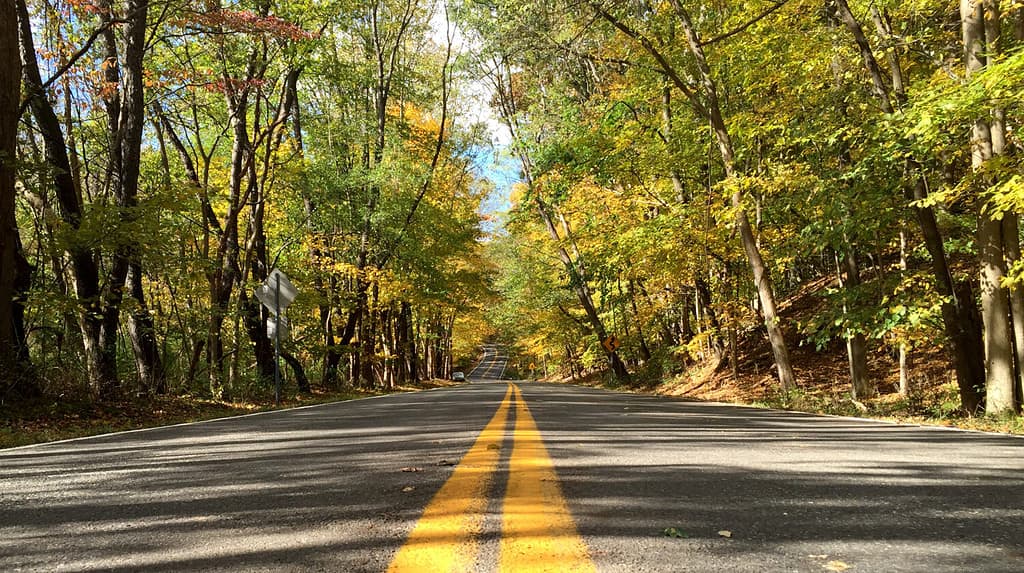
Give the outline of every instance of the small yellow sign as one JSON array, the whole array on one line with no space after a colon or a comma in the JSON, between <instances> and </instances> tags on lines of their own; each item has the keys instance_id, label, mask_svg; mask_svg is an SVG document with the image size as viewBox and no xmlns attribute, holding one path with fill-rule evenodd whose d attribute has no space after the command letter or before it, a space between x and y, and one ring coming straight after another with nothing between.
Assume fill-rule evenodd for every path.
<instances>
[{"instance_id":1,"label":"small yellow sign","mask_svg":"<svg viewBox=\"0 0 1024 573\"><path fill-rule=\"evenodd\" d=\"M602 344L607 351L611 353L616 351L621 345L621 342L616 336L612 335L602 341Z\"/></svg>"}]
</instances>

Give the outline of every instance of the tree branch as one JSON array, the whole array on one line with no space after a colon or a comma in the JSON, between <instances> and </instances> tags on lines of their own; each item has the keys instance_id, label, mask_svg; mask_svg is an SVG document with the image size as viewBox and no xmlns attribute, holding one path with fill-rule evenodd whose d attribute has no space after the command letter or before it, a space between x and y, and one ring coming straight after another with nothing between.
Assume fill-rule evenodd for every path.
<instances>
[{"instance_id":1,"label":"tree branch","mask_svg":"<svg viewBox=\"0 0 1024 573\"><path fill-rule=\"evenodd\" d=\"M728 32L707 40L702 41L699 45L702 47L725 40L742 32L763 19L782 8L789 0L781 0L761 13L737 28Z\"/></svg>"}]
</instances>

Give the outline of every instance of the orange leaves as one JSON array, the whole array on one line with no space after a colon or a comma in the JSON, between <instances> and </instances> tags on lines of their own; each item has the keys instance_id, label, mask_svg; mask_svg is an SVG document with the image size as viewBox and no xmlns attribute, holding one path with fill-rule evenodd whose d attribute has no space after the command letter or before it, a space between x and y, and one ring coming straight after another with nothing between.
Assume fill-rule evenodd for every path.
<instances>
[{"instance_id":1,"label":"orange leaves","mask_svg":"<svg viewBox=\"0 0 1024 573\"><path fill-rule=\"evenodd\" d=\"M65 0L65 3L68 7L90 13L97 14L101 13L101 9L97 6L93 0Z\"/></svg>"},{"instance_id":2,"label":"orange leaves","mask_svg":"<svg viewBox=\"0 0 1024 573\"><path fill-rule=\"evenodd\" d=\"M220 9L196 15L191 23L214 28L222 28L237 32L252 34L266 34L276 37L296 41L314 39L318 34L307 31L297 25L276 16L261 16L249 10L231 10Z\"/></svg>"}]
</instances>

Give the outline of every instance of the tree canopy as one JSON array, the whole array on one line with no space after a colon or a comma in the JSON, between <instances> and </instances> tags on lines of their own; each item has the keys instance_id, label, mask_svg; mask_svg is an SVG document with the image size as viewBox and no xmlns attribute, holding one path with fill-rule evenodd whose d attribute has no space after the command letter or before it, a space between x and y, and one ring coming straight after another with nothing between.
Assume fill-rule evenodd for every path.
<instances>
[{"instance_id":1,"label":"tree canopy","mask_svg":"<svg viewBox=\"0 0 1024 573\"><path fill-rule=\"evenodd\" d=\"M467 368L482 342L501 336L515 349L520 374L578 376L605 369L620 382L651 381L701 366L744 371L740 341L758 338L775 386L788 393L815 375L793 357L794 349L846 347L851 398L859 401L887 391L878 372L899 371L899 394L910 394L914 353L940 340L964 412L1019 413L1024 387L1024 275L1018 221L1024 202L1017 135L1024 82L1024 11L1019 3L990 0L758 0L637 2L620 0L379 0L191 2L172 0L9 0L2 3L4 45L0 97L0 276L0 360L6 396L72 393L103 399L140 394L197 393L216 398L258 396L274 377L274 349L266 330L277 319L253 294L274 268L287 272L302 293L287 313L291 332L281 351L296 387L391 387ZM488 178L490 154L515 160L519 181L507 187ZM821 305L798 316L791 301L814 283ZM508 212L489 212L488 197L506 193ZM496 145L480 106L502 126Z\"/></svg>"}]
</instances>

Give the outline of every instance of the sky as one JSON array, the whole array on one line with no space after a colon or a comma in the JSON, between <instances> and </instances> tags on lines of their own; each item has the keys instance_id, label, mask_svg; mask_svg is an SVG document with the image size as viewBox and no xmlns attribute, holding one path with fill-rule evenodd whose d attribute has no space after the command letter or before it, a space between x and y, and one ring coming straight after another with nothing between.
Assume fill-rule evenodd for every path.
<instances>
[{"instance_id":1,"label":"sky","mask_svg":"<svg viewBox=\"0 0 1024 573\"><path fill-rule=\"evenodd\" d=\"M481 214L499 216L495 219L483 221L482 227L488 234L500 230L500 215L509 209L512 185L520 181L518 163L508 152L511 136L507 129L497 118L490 107L491 89L484 79L468 80L458 88L460 109L455 122L467 128L475 124L486 125L491 143L476 148L473 152L473 164L478 176L489 180L493 185L492 191L482 204L480 210ZM435 0L435 7L431 23L434 30L434 41L443 46L447 41L447 33L451 29L455 53L466 53L474 49L472 41L468 39L453 24L447 25L443 0Z\"/></svg>"}]
</instances>

